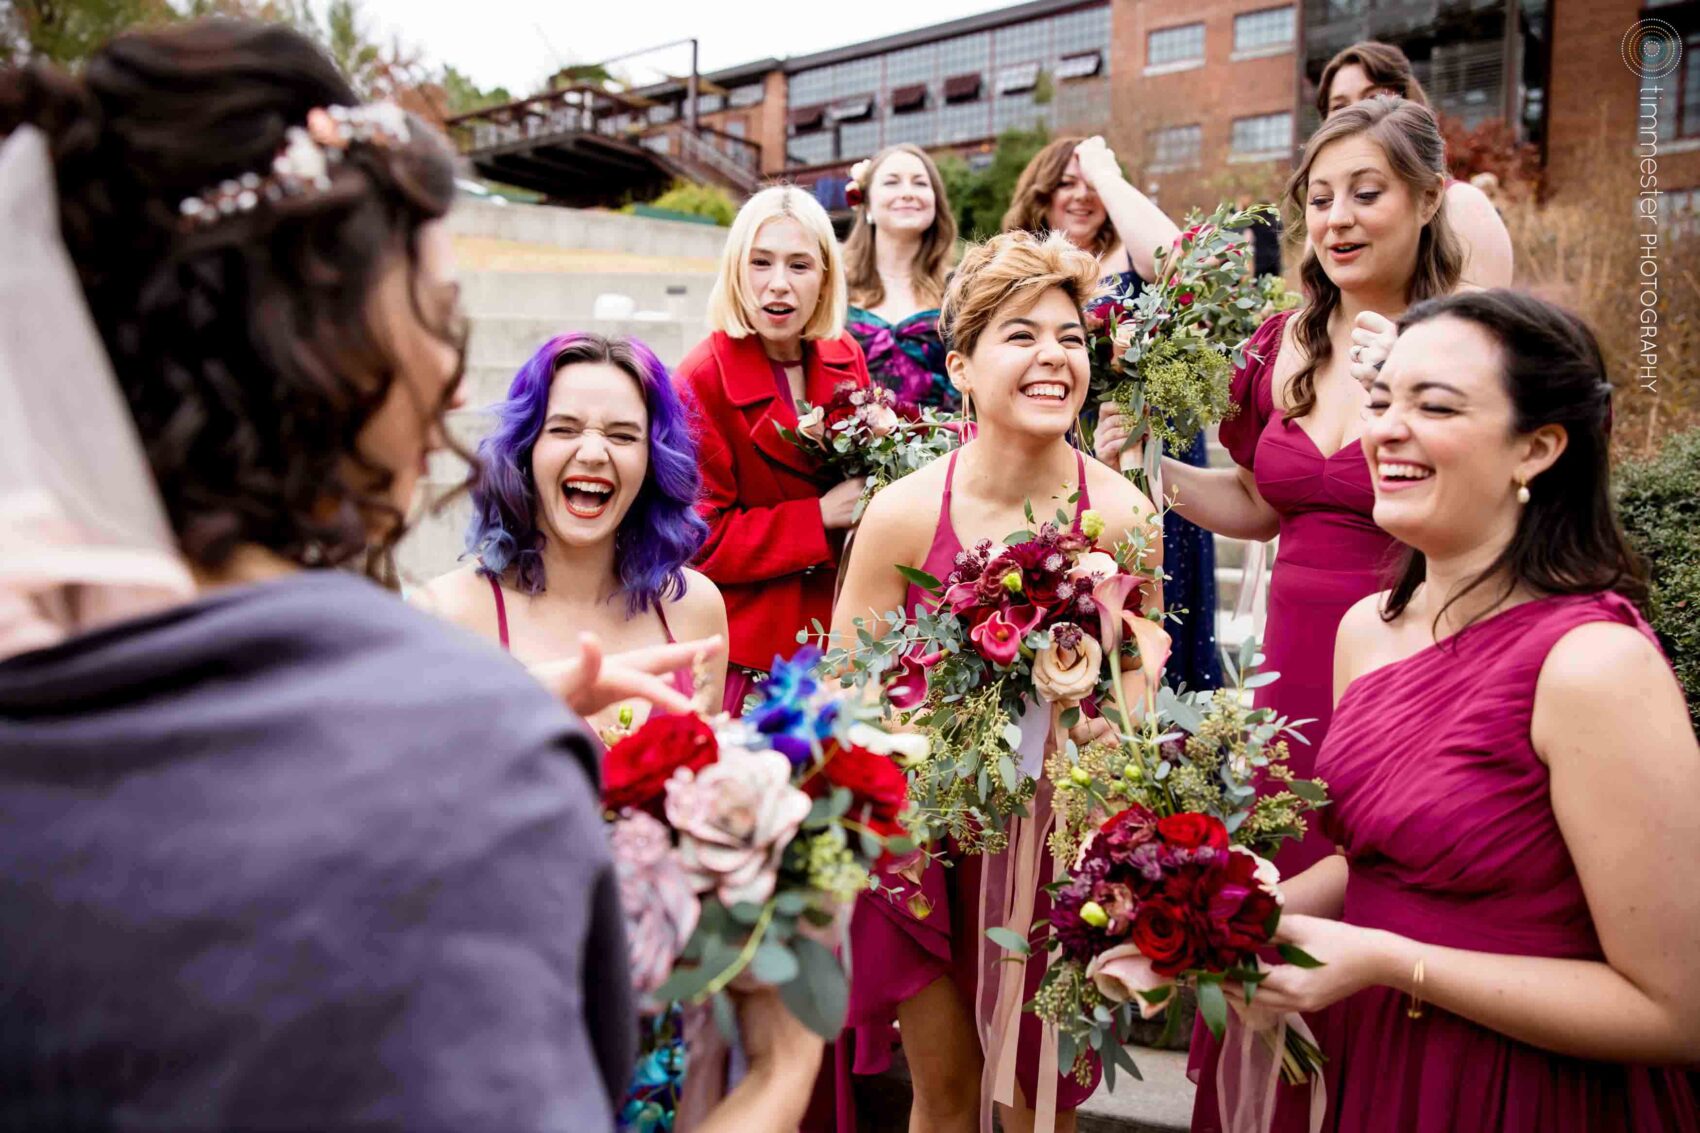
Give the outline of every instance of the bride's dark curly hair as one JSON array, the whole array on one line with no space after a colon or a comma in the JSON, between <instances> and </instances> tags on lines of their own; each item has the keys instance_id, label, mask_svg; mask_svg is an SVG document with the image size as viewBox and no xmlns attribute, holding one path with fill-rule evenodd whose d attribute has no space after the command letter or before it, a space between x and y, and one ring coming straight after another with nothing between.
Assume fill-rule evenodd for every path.
<instances>
[{"instance_id":1,"label":"bride's dark curly hair","mask_svg":"<svg viewBox=\"0 0 1700 1133\"><path fill-rule=\"evenodd\" d=\"M0 74L0 136L29 123L47 135L56 170L63 236L144 445L171 523L186 556L203 567L220 567L239 544L257 544L308 567L365 561L372 572L393 577L390 553L405 524L386 496L392 475L359 452L355 438L387 397L401 367L397 349L372 314L372 296L386 274L405 263L415 318L458 350L463 337L454 295L426 295L419 279L418 231L448 211L454 194L452 153L435 130L415 119L405 146L351 146L326 191L286 198L196 229L181 222L179 204L226 179L267 171L290 126L302 126L312 108L360 102L328 57L304 36L281 26L217 19L119 36L95 53L78 76L41 63ZM440 405L425 408L437 425L453 392L449 382Z\"/></svg>"}]
</instances>

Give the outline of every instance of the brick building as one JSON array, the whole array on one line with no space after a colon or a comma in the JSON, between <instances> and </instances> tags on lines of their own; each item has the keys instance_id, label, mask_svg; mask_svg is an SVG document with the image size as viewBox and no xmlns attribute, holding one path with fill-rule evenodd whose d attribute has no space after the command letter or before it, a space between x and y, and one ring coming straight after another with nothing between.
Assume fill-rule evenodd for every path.
<instances>
[{"instance_id":1,"label":"brick building","mask_svg":"<svg viewBox=\"0 0 1700 1133\"><path fill-rule=\"evenodd\" d=\"M1634 0L1598 0L1587 4L1556 0L1552 21L1552 57L1546 145L1546 184L1554 196L1577 192L1594 177L1600 161L1635 162L1644 185L1648 178L1662 195L1660 213L1670 223L1695 227L1700 213L1700 0L1641 5ZM1621 58L1625 32L1642 19L1656 19L1675 31L1683 42L1681 61L1673 72L1657 77L1640 78Z\"/></svg>"},{"instance_id":2,"label":"brick building","mask_svg":"<svg viewBox=\"0 0 1700 1133\"><path fill-rule=\"evenodd\" d=\"M548 193L550 177L582 190L632 156L615 153L600 166L576 165L597 140L650 150L661 167L642 176L719 179L740 193L781 175L811 188L828 208L841 208L848 167L890 143L905 142L989 162L997 136L1012 127L1107 136L1136 182L1174 216L1227 199L1274 199L1316 122L1315 83L1330 56L1353 42L1372 38L1400 44L1438 109L1468 126L1499 118L1542 152L1549 190L1560 195L1587 181L1594 163L1650 143L1658 150L1660 187L1672 215L1693 215L1700 182L1700 0L1508 0L1195 0L1184 6L1150 0L1030 0L977 15L787 60L764 59L697 77L694 116L689 81L676 80L622 93L566 92L467 116L472 148L485 147L487 176L530 176ZM1685 48L1680 64L1668 75L1643 81L1622 62L1623 36L1643 19L1655 19Z\"/></svg>"}]
</instances>

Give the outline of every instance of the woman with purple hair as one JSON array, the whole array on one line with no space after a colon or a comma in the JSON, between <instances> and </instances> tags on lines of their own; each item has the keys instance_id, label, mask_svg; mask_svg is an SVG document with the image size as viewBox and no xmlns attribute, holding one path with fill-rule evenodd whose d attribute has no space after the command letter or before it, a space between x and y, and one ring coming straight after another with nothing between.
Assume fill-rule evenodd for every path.
<instances>
[{"instance_id":1,"label":"woman with purple hair","mask_svg":"<svg viewBox=\"0 0 1700 1133\"><path fill-rule=\"evenodd\" d=\"M726 608L714 583L686 566L707 536L707 525L695 510L701 480L687 418L665 368L649 348L634 339L571 333L552 338L517 372L504 401L495 406L496 426L478 447L484 476L472 491L473 517L466 541L471 563L431 582L415 599L442 616L495 641L529 666L569 660L579 655L581 634L592 633L613 654L727 634ZM727 669L724 654L701 666L707 703L718 706ZM604 710L610 715L629 705L641 720L648 705L630 702ZM679 673L683 691L690 692L691 674Z\"/></svg>"}]
</instances>

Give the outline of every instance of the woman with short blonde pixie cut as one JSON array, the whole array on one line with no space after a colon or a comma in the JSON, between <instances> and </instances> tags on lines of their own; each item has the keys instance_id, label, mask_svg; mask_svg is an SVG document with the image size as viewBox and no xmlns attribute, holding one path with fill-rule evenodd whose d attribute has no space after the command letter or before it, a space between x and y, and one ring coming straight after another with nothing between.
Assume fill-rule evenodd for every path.
<instances>
[{"instance_id":1,"label":"woman with short blonde pixie cut","mask_svg":"<svg viewBox=\"0 0 1700 1133\"><path fill-rule=\"evenodd\" d=\"M863 482L852 478L823 491L820 464L781 432L798 428L797 403L824 404L842 384L867 386L869 379L861 348L845 331L846 277L829 218L812 196L791 185L777 185L758 192L743 206L730 231L708 307L712 333L681 362L673 380L694 416L704 486L698 509L710 528L696 565L722 591L729 619L729 666L724 705L737 713L754 682L770 668L775 657L795 652L798 631L830 617L837 563Z\"/></svg>"},{"instance_id":2,"label":"woman with short blonde pixie cut","mask_svg":"<svg viewBox=\"0 0 1700 1133\"><path fill-rule=\"evenodd\" d=\"M1096 543L1106 551L1140 531L1152 549L1150 566L1161 568L1161 546L1148 500L1118 473L1072 446L1070 430L1088 393L1088 354L1082 307L1099 285L1099 263L1059 233L1046 238L1013 231L969 249L942 304L948 374L979 425L968 444L883 490L868 506L833 617L834 636L851 640L857 625L897 608L917 612L929 597L907 584L893 563L947 578L963 548L1028 526L1027 516L1073 512L1077 527L1089 508L1103 521ZM890 1023L897 1020L915 1088L910 1130L920 1133L971 1133L995 1097L1015 1100L999 1109L1005 1130L1073 1130L1073 1111L1097 1086L1057 1074L1053 1044L1042 1044L1038 1018L1019 1009L1035 993L1045 961L1028 962L1024 981L999 989L996 951L984 945L986 928L1003 924L1003 881L1028 866L1035 878L1034 922L1049 916L1050 860L1044 848L1052 788L1041 779L1031 806L1031 822L996 856L958 855L953 845L935 848L956 858L955 869L930 859L917 880L891 871L859 902L852 927L851 958L878 957L877 965L852 968L848 1022L857 1029L857 1073L878 1073L889 1061ZM1013 1081L998 1078L999 1052L1015 1049ZM982 907L982 876L992 899ZM1000 1030L991 1025L994 1017L1012 1021Z\"/></svg>"}]
</instances>

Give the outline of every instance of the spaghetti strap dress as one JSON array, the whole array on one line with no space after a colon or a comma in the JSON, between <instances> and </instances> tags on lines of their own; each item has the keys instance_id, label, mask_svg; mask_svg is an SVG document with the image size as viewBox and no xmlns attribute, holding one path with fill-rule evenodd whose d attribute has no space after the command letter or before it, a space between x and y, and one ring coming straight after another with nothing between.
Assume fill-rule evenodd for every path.
<instances>
[{"instance_id":1,"label":"spaghetti strap dress","mask_svg":"<svg viewBox=\"0 0 1700 1133\"><path fill-rule=\"evenodd\" d=\"M492 590L497 615L500 644L505 651L510 649L508 622L504 593L498 581L494 577L485 576ZM670 678L678 690L687 697L694 694L694 675L683 670L673 672ZM666 642L670 644L676 641L668 623L662 605L658 603L654 608L660 620L665 636Z\"/></svg>"},{"instance_id":2,"label":"spaghetti strap dress","mask_svg":"<svg viewBox=\"0 0 1700 1133\"><path fill-rule=\"evenodd\" d=\"M1592 913L1553 809L1548 769L1529 737L1538 677L1551 650L1567 632L1598 621L1627 625L1658 642L1632 603L1615 593L1548 597L1512 607L1435 646L1359 677L1343 693L1316 767L1332 788L1324 823L1351 863L1342 920L1440 946L1501 954L1597 961L1605 959ZM1552 1054L1429 1005L1420 1019L1410 1019L1403 994L1374 986L1319 1013L1328 1100L1325 1128L1333 1133L1604 1133L1609 1130L1695 1133L1697 1102L1682 1069L1614 1063Z\"/></svg>"},{"instance_id":3,"label":"spaghetti strap dress","mask_svg":"<svg viewBox=\"0 0 1700 1133\"><path fill-rule=\"evenodd\" d=\"M859 897L851 925L851 975L845 1044L853 1043L853 1067L856 1074L877 1074L888 1068L896 1036L893 1028L898 1006L941 978L951 979L974 1020L984 1046L992 1024L990 987L1001 955L989 952L983 930L999 922L982 923L982 874L1016 870L1016 855L1035 856L1038 889L1032 914L1035 921L1049 917L1049 898L1042 888L1051 881L1051 864L1043 835L1023 842L1013 836L1007 850L991 856L958 854L946 847L952 866L931 860L916 883L896 871L881 872L878 890ZM948 579L963 548L950 517L956 453L950 453L937 527L922 569L938 579ZM1042 1027L1036 1015L1021 1013L1014 1077L1030 1106L1039 1094ZM1056 1103L1058 1110L1077 1108L1096 1088L1100 1074L1095 1064L1088 1082L1057 1074ZM1026 963L1020 999L1023 1004L1035 993L1046 968L1043 952ZM1079 491L1074 522L1091 506L1085 483L1085 459L1077 453ZM1050 785L1042 778L1033 808L1040 824L1049 821ZM911 584L905 600L910 614L937 603L933 597ZM855 1129L852 1109L846 1125L848 1093L841 1082L837 1092L840 1133Z\"/></svg>"}]
</instances>

